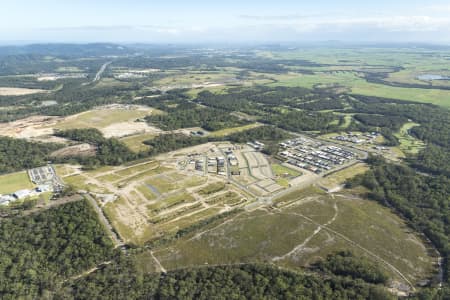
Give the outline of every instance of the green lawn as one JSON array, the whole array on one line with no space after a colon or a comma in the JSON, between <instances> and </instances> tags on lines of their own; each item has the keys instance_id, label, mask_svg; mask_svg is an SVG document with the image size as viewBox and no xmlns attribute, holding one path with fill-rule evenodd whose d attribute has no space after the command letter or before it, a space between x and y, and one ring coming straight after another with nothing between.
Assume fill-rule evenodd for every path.
<instances>
[{"instance_id":1,"label":"green lawn","mask_svg":"<svg viewBox=\"0 0 450 300\"><path fill-rule=\"evenodd\" d=\"M238 127L228 128L216 131L210 133L210 136L215 137L223 137L229 135L233 133L244 131L261 126L263 125L258 123L254 123L247 125Z\"/></svg>"},{"instance_id":2,"label":"green lawn","mask_svg":"<svg viewBox=\"0 0 450 300\"><path fill-rule=\"evenodd\" d=\"M29 179L27 172L23 171L24 172L19 172L2 175L0 177L0 194L10 194L22 189L31 189L35 187Z\"/></svg>"},{"instance_id":3,"label":"green lawn","mask_svg":"<svg viewBox=\"0 0 450 300\"><path fill-rule=\"evenodd\" d=\"M406 122L398 132L394 134L398 139L400 143L400 147L399 145L400 150L406 153L412 154L416 154L422 149L425 147L425 143L421 140L417 139L409 134L408 131L412 128L416 126L420 126L421 125L413 122L408 122L407 124Z\"/></svg>"},{"instance_id":4,"label":"green lawn","mask_svg":"<svg viewBox=\"0 0 450 300\"><path fill-rule=\"evenodd\" d=\"M272 164L271 166L273 173L277 176L283 176L296 177L301 175L302 173L298 171L284 166L279 164Z\"/></svg>"},{"instance_id":5,"label":"green lawn","mask_svg":"<svg viewBox=\"0 0 450 300\"><path fill-rule=\"evenodd\" d=\"M126 137L119 139L123 142L134 152L137 153L149 150L150 148L149 146L144 144L143 142L151 139L155 137L155 135L150 133L146 133L144 134L140 134Z\"/></svg>"}]
</instances>

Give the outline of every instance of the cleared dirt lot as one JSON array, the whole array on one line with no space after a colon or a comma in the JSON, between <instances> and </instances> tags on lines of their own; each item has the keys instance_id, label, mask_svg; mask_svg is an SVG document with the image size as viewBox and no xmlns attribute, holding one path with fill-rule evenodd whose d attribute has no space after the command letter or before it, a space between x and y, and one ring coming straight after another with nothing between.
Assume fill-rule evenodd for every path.
<instances>
[{"instance_id":1,"label":"cleared dirt lot","mask_svg":"<svg viewBox=\"0 0 450 300\"><path fill-rule=\"evenodd\" d=\"M61 157L80 156L88 157L91 156L95 156L96 150L97 149L93 146L88 144L83 143L85 144L82 144L66 147L56 151L51 154L52 157Z\"/></svg>"},{"instance_id":2,"label":"cleared dirt lot","mask_svg":"<svg viewBox=\"0 0 450 300\"><path fill-rule=\"evenodd\" d=\"M34 94L39 93L43 93L48 92L48 91L40 89L17 88L4 87L0 87L0 96L17 96Z\"/></svg>"},{"instance_id":3,"label":"cleared dirt lot","mask_svg":"<svg viewBox=\"0 0 450 300\"><path fill-rule=\"evenodd\" d=\"M140 122L135 120L143 118L148 115L155 113L159 113L159 111L145 106L123 105L111 105L97 108L93 110L66 117L42 116L34 116L11 122L1 124L0 129L0 135L18 138L41 140L45 142L48 141L48 137L52 135L55 129L96 128L100 130L107 137L121 137L130 135L147 133L152 134L158 134L162 131L157 128L150 126L144 121ZM57 142L63 142L62 139Z\"/></svg>"},{"instance_id":4,"label":"cleared dirt lot","mask_svg":"<svg viewBox=\"0 0 450 300\"><path fill-rule=\"evenodd\" d=\"M127 121L128 122L123 122L112 124L104 128L100 129L100 130L106 138L113 137L121 137L139 134L150 134L157 135L163 131L158 128L149 125L145 122L141 122Z\"/></svg>"},{"instance_id":5,"label":"cleared dirt lot","mask_svg":"<svg viewBox=\"0 0 450 300\"><path fill-rule=\"evenodd\" d=\"M22 138L26 139L35 138L42 136L47 136L53 134L53 127L59 121L63 119L59 117L43 116L34 116L12 122L6 123L1 124L0 129L0 135L12 137L17 138Z\"/></svg>"}]
</instances>

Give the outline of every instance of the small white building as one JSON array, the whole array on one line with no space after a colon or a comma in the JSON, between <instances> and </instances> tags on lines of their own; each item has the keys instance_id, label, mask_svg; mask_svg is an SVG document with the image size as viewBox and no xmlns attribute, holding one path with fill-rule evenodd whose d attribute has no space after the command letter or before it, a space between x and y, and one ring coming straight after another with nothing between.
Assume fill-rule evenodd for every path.
<instances>
[{"instance_id":1,"label":"small white building","mask_svg":"<svg viewBox=\"0 0 450 300\"><path fill-rule=\"evenodd\" d=\"M27 197L31 195L32 194L30 190L26 189L24 189L22 190L16 191L13 195L14 197L18 199L22 199Z\"/></svg>"},{"instance_id":2,"label":"small white building","mask_svg":"<svg viewBox=\"0 0 450 300\"><path fill-rule=\"evenodd\" d=\"M0 195L0 205L7 205L12 202L16 200L13 196L9 195Z\"/></svg>"},{"instance_id":3,"label":"small white building","mask_svg":"<svg viewBox=\"0 0 450 300\"><path fill-rule=\"evenodd\" d=\"M42 193L47 192L51 192L53 190L51 186L49 185L38 185L40 186L36 187L36 192Z\"/></svg>"}]
</instances>

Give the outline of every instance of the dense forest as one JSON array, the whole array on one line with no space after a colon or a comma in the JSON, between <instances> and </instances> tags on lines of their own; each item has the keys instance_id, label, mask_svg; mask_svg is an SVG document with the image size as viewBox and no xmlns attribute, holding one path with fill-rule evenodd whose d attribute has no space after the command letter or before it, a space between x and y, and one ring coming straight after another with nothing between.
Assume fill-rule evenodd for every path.
<instances>
[{"instance_id":1,"label":"dense forest","mask_svg":"<svg viewBox=\"0 0 450 300\"><path fill-rule=\"evenodd\" d=\"M227 140L238 143L245 143L249 141L255 141L255 140L267 142L278 142L291 137L292 135L276 127L272 126L262 126L243 131L233 133L225 137Z\"/></svg>"},{"instance_id":2,"label":"dense forest","mask_svg":"<svg viewBox=\"0 0 450 300\"><path fill-rule=\"evenodd\" d=\"M172 134L162 134L150 140L144 142L145 144L150 146L149 155L156 155L161 153L173 151L182 148L198 145L207 142L208 140L207 138L199 137L191 137L181 134L174 133Z\"/></svg>"},{"instance_id":3,"label":"dense forest","mask_svg":"<svg viewBox=\"0 0 450 300\"><path fill-rule=\"evenodd\" d=\"M147 121L156 126L165 130L172 130L181 128L198 127L211 131L248 124L249 123L234 116L229 115L226 111L210 108L197 107L193 108L187 108L182 106L178 106L170 110L168 114L160 115L151 115L145 118Z\"/></svg>"},{"instance_id":4,"label":"dense forest","mask_svg":"<svg viewBox=\"0 0 450 300\"><path fill-rule=\"evenodd\" d=\"M240 143L257 140L265 142L274 153L276 152L273 148L278 144L276 143L291 136L291 135L280 129L272 126L263 126L255 128L234 133L224 137L209 137L189 136L179 133L162 134L144 142L144 143L152 148L145 154L151 156L180 149L181 148L189 147L208 142L221 141L227 140L230 141Z\"/></svg>"},{"instance_id":5,"label":"dense forest","mask_svg":"<svg viewBox=\"0 0 450 300\"><path fill-rule=\"evenodd\" d=\"M325 260L321 260L315 265L320 271L340 276L348 276L354 279L361 279L367 282L377 284L386 284L390 277L375 263L367 259L367 258L355 256L351 251L340 251L340 252L329 254Z\"/></svg>"},{"instance_id":6,"label":"dense forest","mask_svg":"<svg viewBox=\"0 0 450 300\"><path fill-rule=\"evenodd\" d=\"M30 142L25 140L6 137L0 137L0 174L7 173L40 166L45 165L49 158L50 153L62 147L62 145L50 143L44 143Z\"/></svg>"},{"instance_id":7,"label":"dense forest","mask_svg":"<svg viewBox=\"0 0 450 300\"><path fill-rule=\"evenodd\" d=\"M23 217L5 218L0 221L0 299L35 299L40 298L52 291L59 290L64 279L87 270L101 262L109 260L113 257L113 246L103 227L99 222L96 214L88 202L84 200L63 205L49 210Z\"/></svg>"},{"instance_id":8,"label":"dense forest","mask_svg":"<svg viewBox=\"0 0 450 300\"><path fill-rule=\"evenodd\" d=\"M61 293L67 298L69 294L72 299L394 299L383 287L368 284L361 280L354 280L349 278L331 277L324 279L311 275L282 270L272 266L258 265L223 266L171 271L166 274L143 274L130 259L124 259L119 262L108 266L91 275L76 281Z\"/></svg>"},{"instance_id":9,"label":"dense forest","mask_svg":"<svg viewBox=\"0 0 450 300\"><path fill-rule=\"evenodd\" d=\"M278 114L269 116L268 119L264 120L266 122L273 125L277 126L286 130L299 132L302 131L323 131L325 132L333 130L334 126L329 124L337 119L335 114L329 113L320 113L312 112L296 111L292 111L284 114Z\"/></svg>"},{"instance_id":10,"label":"dense forest","mask_svg":"<svg viewBox=\"0 0 450 300\"><path fill-rule=\"evenodd\" d=\"M118 165L138 158L139 156L132 152L125 144L114 138L104 138L102 133L99 130L92 128L86 129L75 129L63 130L55 132L55 136L63 137L71 140L90 144L96 147L96 155L92 157L75 156L70 158L73 160L84 165L89 168L101 165ZM55 158L55 161L63 160L61 162L67 162L65 158Z\"/></svg>"}]
</instances>

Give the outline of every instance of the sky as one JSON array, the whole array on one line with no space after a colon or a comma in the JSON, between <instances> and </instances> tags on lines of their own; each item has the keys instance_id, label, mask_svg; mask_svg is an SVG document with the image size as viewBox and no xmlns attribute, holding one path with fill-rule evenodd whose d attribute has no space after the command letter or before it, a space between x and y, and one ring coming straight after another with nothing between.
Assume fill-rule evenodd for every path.
<instances>
[{"instance_id":1,"label":"sky","mask_svg":"<svg viewBox=\"0 0 450 300\"><path fill-rule=\"evenodd\" d=\"M0 43L55 42L185 43L250 43L340 41L347 42L414 42L444 44L450 44L450 0L432 0L424 1L414 0L379 0L375 1L337 0L277 0L269 1L244 0L210 1L196 0L166 0L154 1L132 0L0 0Z\"/></svg>"}]
</instances>

